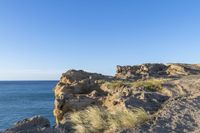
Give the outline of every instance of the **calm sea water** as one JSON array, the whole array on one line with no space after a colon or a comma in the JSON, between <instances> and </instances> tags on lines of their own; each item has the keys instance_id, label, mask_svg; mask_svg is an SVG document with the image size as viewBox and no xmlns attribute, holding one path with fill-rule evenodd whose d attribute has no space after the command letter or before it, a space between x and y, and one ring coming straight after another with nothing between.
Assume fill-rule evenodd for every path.
<instances>
[{"instance_id":1,"label":"calm sea water","mask_svg":"<svg viewBox=\"0 0 200 133\"><path fill-rule=\"evenodd\" d=\"M1 131L11 126L16 122L25 118L27 118L31 117L35 115L41 115L49 119L50 120L52 125L55 123L54 116L53 117L54 97L53 88L54 88L58 81L0 81L0 131Z\"/></svg>"}]
</instances>

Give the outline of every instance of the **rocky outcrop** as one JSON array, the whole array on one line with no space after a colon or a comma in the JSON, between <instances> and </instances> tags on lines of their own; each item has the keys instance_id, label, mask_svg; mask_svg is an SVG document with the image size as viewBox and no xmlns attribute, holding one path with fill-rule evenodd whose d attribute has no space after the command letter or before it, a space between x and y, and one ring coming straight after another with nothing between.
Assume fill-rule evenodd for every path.
<instances>
[{"instance_id":1,"label":"rocky outcrop","mask_svg":"<svg viewBox=\"0 0 200 133\"><path fill-rule=\"evenodd\" d=\"M55 88L55 105L54 114L56 118L57 123L63 122L62 121L63 117L66 113L80 110L86 108L87 106L96 105L100 104L99 97L99 95L104 95L103 91L100 89L100 85L97 81L104 80L111 80L113 77L101 75L101 74L94 73L90 73L80 70L70 70L65 73L61 77L60 81Z\"/></svg>"},{"instance_id":2,"label":"rocky outcrop","mask_svg":"<svg viewBox=\"0 0 200 133\"><path fill-rule=\"evenodd\" d=\"M8 129L3 132L4 133L42 133L46 132L47 133L47 131L50 131L50 124L49 120L43 117L39 116L37 116L27 119L25 119L16 123L14 126L14 127Z\"/></svg>"},{"instance_id":3,"label":"rocky outcrop","mask_svg":"<svg viewBox=\"0 0 200 133\"><path fill-rule=\"evenodd\" d=\"M176 80L171 81L167 84L172 84L171 89L176 90L176 94L175 96L170 98L167 102L163 104L159 111L152 115L152 119L148 122L134 129L126 129L121 132L124 133L153 133L151 132L157 133L161 133L159 132L166 133L199 133L200 131L200 79L200 75L192 75L190 76L186 76ZM179 90L179 94L178 96L178 92Z\"/></svg>"},{"instance_id":4,"label":"rocky outcrop","mask_svg":"<svg viewBox=\"0 0 200 133\"><path fill-rule=\"evenodd\" d=\"M119 85L126 82L126 81L112 77L94 73L89 73L84 71L78 70L70 70L65 73L61 77L60 81L55 88L55 106L54 113L56 120L58 124L62 124L66 123L68 116L71 112L82 110L90 106L99 106L107 108L108 110L112 110L117 107L122 108L128 108L139 107L144 109L148 112L152 113L158 110L162 103L166 101L169 97L163 94L157 92L153 92L147 91L145 87L138 89L133 86ZM152 72L157 70L156 67L151 70ZM110 84L110 87L107 85Z\"/></svg>"},{"instance_id":5,"label":"rocky outcrop","mask_svg":"<svg viewBox=\"0 0 200 133\"><path fill-rule=\"evenodd\" d=\"M70 122L70 115L75 112L79 112L91 106L102 108L112 113L117 109L128 110L141 109L150 116L150 120L145 123L134 128L121 129L119 132L124 133L130 133L135 132L148 133L155 132L153 133L186 132L192 132L199 133L200 123L199 119L200 113L200 65L180 64L142 64L144 65L130 66L117 66L117 73L115 77L94 73L87 72L80 70L70 70L63 74L60 80L54 89L55 93L55 104L54 113L57 124L55 127L50 127L49 121L42 117L35 117L18 122L14 127L3 132L8 133L53 133L76 132L73 127L73 123ZM93 122L89 121L91 125Z\"/></svg>"},{"instance_id":6,"label":"rocky outcrop","mask_svg":"<svg viewBox=\"0 0 200 133\"><path fill-rule=\"evenodd\" d=\"M117 72L116 77L122 79L139 79L143 78L144 79L154 77L154 78L163 77L178 77L188 75L200 74L200 68L198 64L190 65L192 64L141 64L143 65L127 66L117 66Z\"/></svg>"},{"instance_id":7,"label":"rocky outcrop","mask_svg":"<svg viewBox=\"0 0 200 133\"><path fill-rule=\"evenodd\" d=\"M123 108L127 109L138 108L142 108L151 115L154 116L156 112L161 110L165 105L166 101L173 99L174 97L183 96L191 92L199 91L197 88L193 89L186 89L181 85L189 86L191 87L194 81L188 82L187 80L195 79L195 81L199 82L195 76L192 75L196 75L200 74L200 68L198 65L178 64L145 64L137 66L117 66L117 73L115 77L104 76L100 74L93 73L89 73L84 71L71 70L62 75L61 79L55 89L55 97L56 95L54 115L57 119L58 125L68 125L68 118L71 112L82 110L89 106L97 105L98 106L104 107L111 111L117 108ZM153 91L146 86L137 88L138 87L132 86L132 82L137 82L137 80L147 80L151 78L163 78L169 79L161 86L171 95L166 95L166 93L161 93L165 91L155 92ZM141 131L137 129L130 129L139 132ZM161 130L155 130L157 133ZM110 87L106 84L109 83ZM150 87L156 87L155 85ZM143 126L142 129L146 129ZM143 132L146 130L141 130ZM154 131L153 129L150 131ZM189 77L189 79L186 78Z\"/></svg>"},{"instance_id":8,"label":"rocky outcrop","mask_svg":"<svg viewBox=\"0 0 200 133\"><path fill-rule=\"evenodd\" d=\"M116 77L118 78L129 79L133 79L148 78L149 76L156 77L163 75L166 75L167 66L163 64L143 64L143 65L127 66L117 66L117 72Z\"/></svg>"}]
</instances>

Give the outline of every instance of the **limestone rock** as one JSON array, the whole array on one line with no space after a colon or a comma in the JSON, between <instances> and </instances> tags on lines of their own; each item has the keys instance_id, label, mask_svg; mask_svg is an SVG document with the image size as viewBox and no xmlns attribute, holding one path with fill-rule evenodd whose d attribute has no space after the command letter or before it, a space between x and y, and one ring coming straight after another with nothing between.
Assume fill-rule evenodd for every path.
<instances>
[{"instance_id":1,"label":"limestone rock","mask_svg":"<svg viewBox=\"0 0 200 133\"><path fill-rule=\"evenodd\" d=\"M159 110L161 106L165 101L169 99L169 97L157 92L141 92L137 93L131 96L126 99L125 103L127 107L133 107L142 108L146 111L152 113Z\"/></svg>"},{"instance_id":2,"label":"limestone rock","mask_svg":"<svg viewBox=\"0 0 200 133\"><path fill-rule=\"evenodd\" d=\"M189 75L200 74L200 68L198 64L161 64L141 64L143 65L127 66L117 66L117 71L116 78L123 79L139 79L143 78L143 79L148 78L155 77L153 78L164 77L173 77L173 76L177 77Z\"/></svg>"},{"instance_id":3,"label":"limestone rock","mask_svg":"<svg viewBox=\"0 0 200 133\"><path fill-rule=\"evenodd\" d=\"M96 106L104 108L112 113L118 108L126 110L128 109L143 108L152 117L148 122L133 129L123 129L120 131L124 133L141 132L148 133L153 132L157 133L161 132L165 133L172 132L200 132L200 123L199 119L200 113L200 93L200 65L192 64L194 65L186 64L141 64L143 65L129 66L117 66L117 73L115 77L107 76L95 73L91 73L80 70L70 70L63 74L59 82L55 88L55 103L54 114L56 118L57 124L55 127L50 127L49 121L45 118L38 116L18 122L17 122L15 126L2 132L5 133L54 133L75 132L72 124L69 119L71 113L85 109L89 106ZM157 78L165 83L156 82ZM147 81L149 82L142 82Z\"/></svg>"},{"instance_id":4,"label":"limestone rock","mask_svg":"<svg viewBox=\"0 0 200 133\"><path fill-rule=\"evenodd\" d=\"M163 64L142 64L144 65L128 66L117 66L117 72L116 76L117 78L130 79L131 79L148 78L149 76L158 77L160 75L165 75L166 73L165 71L167 70L167 66Z\"/></svg>"},{"instance_id":5,"label":"limestone rock","mask_svg":"<svg viewBox=\"0 0 200 133\"><path fill-rule=\"evenodd\" d=\"M101 80L108 80L112 79L112 77L99 74L95 73L90 73L80 70L70 70L65 73L61 77L60 81L55 88L55 105L54 114L56 118L57 122L62 121L64 114L68 112L77 111L86 108L86 107L91 105L98 104L98 98L96 94L97 94L102 91L100 88L100 84L96 81Z\"/></svg>"},{"instance_id":6,"label":"limestone rock","mask_svg":"<svg viewBox=\"0 0 200 133\"><path fill-rule=\"evenodd\" d=\"M164 103L157 113L154 114L151 120L144 124L136 128L132 129L126 129L121 131L121 133L153 133L151 132L157 133L161 133L159 132L166 133L199 133L200 131L200 100L200 75L188 75L190 76L185 76L173 81L170 81L168 84L172 86L168 86L173 90L174 90L174 95L168 100Z\"/></svg>"},{"instance_id":7,"label":"limestone rock","mask_svg":"<svg viewBox=\"0 0 200 133\"><path fill-rule=\"evenodd\" d=\"M16 123L14 126L14 127L8 129L3 132L4 133L41 133L46 131L44 130L48 130L49 127L50 129L50 124L49 120L41 116L37 116L27 119L25 119Z\"/></svg>"}]
</instances>

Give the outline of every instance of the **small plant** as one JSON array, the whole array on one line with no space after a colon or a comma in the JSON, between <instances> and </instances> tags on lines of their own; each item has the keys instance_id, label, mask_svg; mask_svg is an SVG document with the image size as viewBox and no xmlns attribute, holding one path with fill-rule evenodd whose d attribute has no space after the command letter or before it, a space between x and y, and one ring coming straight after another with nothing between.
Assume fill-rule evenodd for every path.
<instances>
[{"instance_id":1,"label":"small plant","mask_svg":"<svg viewBox=\"0 0 200 133\"><path fill-rule=\"evenodd\" d=\"M139 87L143 87L148 90L150 91L154 91L163 92L161 91L165 88L162 87L162 83L163 84L168 80L164 79L146 79L148 80L143 80L137 81L132 84L134 86L132 87L138 88Z\"/></svg>"},{"instance_id":2,"label":"small plant","mask_svg":"<svg viewBox=\"0 0 200 133\"><path fill-rule=\"evenodd\" d=\"M115 81L107 82L104 84L106 85L108 89L116 89L128 87L132 87L131 86L132 83L128 81L116 80Z\"/></svg>"},{"instance_id":3,"label":"small plant","mask_svg":"<svg viewBox=\"0 0 200 133\"><path fill-rule=\"evenodd\" d=\"M164 94L170 96L172 95L170 91L169 90L164 88L163 85L165 82L169 80L170 79L165 79L161 78L157 79L153 78L152 79L140 80L134 82L132 81L115 80L108 82L106 82L104 83L102 88L106 88L104 90L108 91L109 92L113 93L113 91L123 91L125 89L131 89L133 91L137 88L141 87L146 90L149 91L155 92L159 92Z\"/></svg>"},{"instance_id":4,"label":"small plant","mask_svg":"<svg viewBox=\"0 0 200 133\"><path fill-rule=\"evenodd\" d=\"M122 128L132 128L139 124L140 124L148 120L148 114L142 109L136 109L133 111L127 109L125 110L115 109L114 112L109 112L108 110L94 106L95 107L89 107L86 109L82 111L72 113L70 117L70 120L73 125L73 126L77 133L94 133L110 132L114 132Z\"/></svg>"}]
</instances>

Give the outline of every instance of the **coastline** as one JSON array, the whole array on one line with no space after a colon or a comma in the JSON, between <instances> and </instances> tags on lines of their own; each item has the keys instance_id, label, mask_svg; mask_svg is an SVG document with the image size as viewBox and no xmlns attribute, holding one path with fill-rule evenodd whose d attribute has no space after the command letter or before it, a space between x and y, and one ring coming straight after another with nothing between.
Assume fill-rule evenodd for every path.
<instances>
[{"instance_id":1,"label":"coastline","mask_svg":"<svg viewBox=\"0 0 200 133\"><path fill-rule=\"evenodd\" d=\"M81 70L76 70L72 69L63 74L55 86L53 97L54 101L54 114L56 121L56 125L50 126L49 120L41 116L37 116L17 122L16 125L4 131L3 133L13 133L17 132L24 133L52 133L75 132L85 133L102 132L113 132L122 133L137 132L139 133L155 131L155 133L163 132L164 133L168 133L172 131L177 132L190 132L192 131L197 132L200 126L200 95L199 91L200 83L200 69L199 64L152 64L146 64L131 66L117 66L116 76L108 76L97 73L92 73ZM188 123L188 118L191 119L192 125ZM170 123L170 126L166 125L166 123ZM186 115L189 117L181 117ZM174 128L178 126L182 128ZM161 121L166 121L165 123Z\"/></svg>"}]
</instances>

